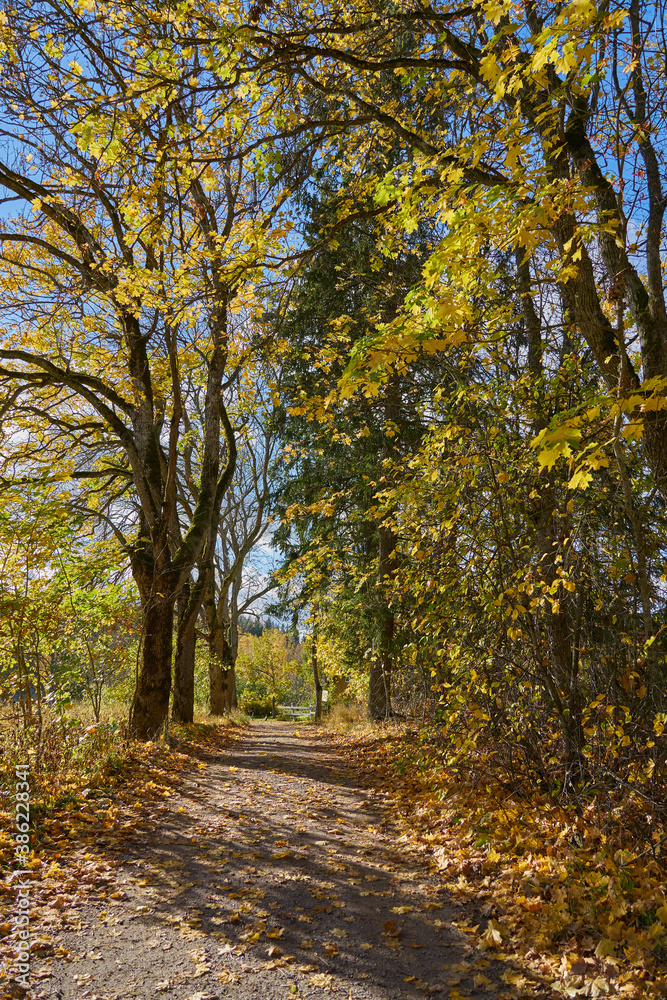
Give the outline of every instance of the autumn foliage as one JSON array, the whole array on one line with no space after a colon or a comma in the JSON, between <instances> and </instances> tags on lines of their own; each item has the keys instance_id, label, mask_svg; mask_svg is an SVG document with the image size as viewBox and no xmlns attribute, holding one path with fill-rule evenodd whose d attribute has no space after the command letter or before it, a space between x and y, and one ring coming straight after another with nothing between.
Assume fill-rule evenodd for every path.
<instances>
[{"instance_id":1,"label":"autumn foliage","mask_svg":"<svg viewBox=\"0 0 667 1000\"><path fill-rule=\"evenodd\" d=\"M554 975L557 951L571 996L591 969L620 993L663 988L666 759L667 308L664 291L666 93L663 7L642 2L419 2L148 3L39 1L0 13L0 180L4 201L0 247L0 684L2 720L19 750L76 761L99 784L91 740L107 763L116 741L151 740L195 718L195 672L205 660L211 715L230 714L238 701L236 664L266 700L284 696L357 702L376 724L398 723L386 755L417 782L401 786L407 825L458 893L486 893L506 918L483 931L491 948L510 939L523 961L532 949ZM98 724L109 689L124 703L117 729L68 730L70 704L87 699ZM259 641L241 635L243 612L262 614L269 599L282 627ZM300 646L299 670L289 668L287 631Z\"/></svg>"}]
</instances>

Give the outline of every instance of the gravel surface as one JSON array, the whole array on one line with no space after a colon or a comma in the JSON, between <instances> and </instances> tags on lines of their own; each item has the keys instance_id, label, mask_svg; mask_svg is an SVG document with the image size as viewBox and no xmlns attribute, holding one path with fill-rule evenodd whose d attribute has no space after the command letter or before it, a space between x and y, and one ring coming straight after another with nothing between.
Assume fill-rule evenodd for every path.
<instances>
[{"instance_id":1,"label":"gravel surface","mask_svg":"<svg viewBox=\"0 0 667 1000\"><path fill-rule=\"evenodd\" d=\"M458 925L487 924L473 904L464 905L448 897L422 855L413 852L392 833L392 802L359 762L343 759L317 727L268 722L252 724L227 751L213 754L194 747L205 767L198 778L187 776L178 791L152 812L152 829L130 839L112 858L106 898L81 906L58 938L60 950L34 963L34 997L110 1000L166 997L175 1000L239 1000L337 996L352 1000L395 1000L428 996L495 998L516 996L499 977L507 967L472 946L476 939Z\"/></svg>"}]
</instances>

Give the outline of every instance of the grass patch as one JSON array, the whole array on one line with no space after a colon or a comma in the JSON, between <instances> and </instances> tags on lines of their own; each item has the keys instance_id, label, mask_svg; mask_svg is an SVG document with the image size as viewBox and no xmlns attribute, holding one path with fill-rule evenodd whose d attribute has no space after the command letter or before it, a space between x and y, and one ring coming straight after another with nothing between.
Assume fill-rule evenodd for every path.
<instances>
[{"instance_id":1,"label":"grass patch","mask_svg":"<svg viewBox=\"0 0 667 1000\"><path fill-rule=\"evenodd\" d=\"M377 732L377 726L369 719L366 707L360 702L353 702L349 704L338 703L333 705L330 711L323 716L321 724L328 730L343 732Z\"/></svg>"}]
</instances>

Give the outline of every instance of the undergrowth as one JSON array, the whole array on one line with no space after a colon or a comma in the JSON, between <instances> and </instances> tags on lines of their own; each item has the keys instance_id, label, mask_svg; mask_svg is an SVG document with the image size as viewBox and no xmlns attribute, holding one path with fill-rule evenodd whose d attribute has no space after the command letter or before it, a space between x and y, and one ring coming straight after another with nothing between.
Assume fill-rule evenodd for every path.
<instances>
[{"instance_id":1,"label":"undergrowth","mask_svg":"<svg viewBox=\"0 0 667 1000\"><path fill-rule=\"evenodd\" d=\"M25 727L12 718L0 726L0 861L9 868L12 859L13 801L16 767L27 764L29 768L30 800L30 842L34 857L82 839L86 843L92 818L103 816L112 842L123 828L129 830L133 824L126 819L119 822L125 810L124 800L131 789L138 785L146 802L161 794L185 768L198 766L192 754L193 747L217 750L226 746L233 734L247 723L247 718L239 711L222 718L199 715L191 726L171 726L168 739L146 742L129 739L125 720L90 722L90 708L84 703L72 707L66 717L45 710L41 721Z\"/></svg>"},{"instance_id":2,"label":"undergrowth","mask_svg":"<svg viewBox=\"0 0 667 1000\"><path fill-rule=\"evenodd\" d=\"M401 840L422 850L453 896L483 902L486 918L475 926L462 926L477 948L513 953L520 964L545 977L567 996L667 996L667 895L665 889L664 819L646 811L639 788L611 785L603 790L587 788L569 796L519 782L512 786L504 769L494 773L494 755L478 742L464 766L453 743L447 743L440 727L388 722L369 732L366 721L359 728L332 727L333 737L349 756L351 749L392 795Z\"/></svg>"},{"instance_id":3,"label":"undergrowth","mask_svg":"<svg viewBox=\"0 0 667 1000\"><path fill-rule=\"evenodd\" d=\"M5 724L0 730L0 774L4 796L13 784L16 766L28 764L30 773L31 797L31 813L42 812L52 807L62 798L86 787L106 786L113 776L121 771L130 746L121 724L115 721L86 725L86 721L76 718L45 714L41 722L25 727Z\"/></svg>"}]
</instances>

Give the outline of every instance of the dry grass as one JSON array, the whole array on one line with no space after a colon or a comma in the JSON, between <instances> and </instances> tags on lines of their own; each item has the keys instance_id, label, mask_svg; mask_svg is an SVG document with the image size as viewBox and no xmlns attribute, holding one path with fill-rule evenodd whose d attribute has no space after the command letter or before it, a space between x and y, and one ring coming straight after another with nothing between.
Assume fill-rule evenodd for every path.
<instances>
[{"instance_id":1,"label":"dry grass","mask_svg":"<svg viewBox=\"0 0 667 1000\"><path fill-rule=\"evenodd\" d=\"M323 717L322 724L326 729L342 732L348 732L352 731L360 733L373 731L377 726L368 716L366 706L360 702L355 702L348 704L340 703L333 705L330 711Z\"/></svg>"},{"instance_id":2,"label":"dry grass","mask_svg":"<svg viewBox=\"0 0 667 1000\"><path fill-rule=\"evenodd\" d=\"M195 706L194 721L197 724L214 724L222 728L237 728L249 725L251 720L249 716L240 709L233 709L229 715L217 716L210 715L205 708Z\"/></svg>"},{"instance_id":3,"label":"dry grass","mask_svg":"<svg viewBox=\"0 0 667 1000\"><path fill-rule=\"evenodd\" d=\"M11 787L15 766L29 764L33 810L47 809L60 799L77 795L84 786L95 787L106 785L111 775L123 768L127 758L137 752L137 742L127 738L128 702L109 699L103 704L99 722L95 720L92 707L85 701L73 704L61 716L45 705L40 725L37 719L28 728L11 711L11 706L0 706L0 818L7 805L7 790ZM235 710L229 716L212 717L202 709L196 713L193 730L206 729L212 733L245 727L250 721L242 711Z\"/></svg>"},{"instance_id":4,"label":"dry grass","mask_svg":"<svg viewBox=\"0 0 667 1000\"><path fill-rule=\"evenodd\" d=\"M240 727L249 724L250 719L241 709L234 709L230 715L220 716L213 716L209 714L206 705L200 704L195 704L194 717L194 724L214 724L223 728ZM105 724L117 722L122 728L127 721L130 707L130 700L106 695L102 703L99 722ZM78 720L83 726L92 726L96 722L92 708L89 701L83 700L69 706L65 717Z\"/></svg>"},{"instance_id":5,"label":"dry grass","mask_svg":"<svg viewBox=\"0 0 667 1000\"><path fill-rule=\"evenodd\" d=\"M114 698L106 694L103 699L100 709L99 724L117 723L122 727L127 721L130 704L129 700ZM66 718L78 720L83 726L91 726L96 724L94 712L89 700L85 699L78 702L73 702L66 708L64 713Z\"/></svg>"}]
</instances>

